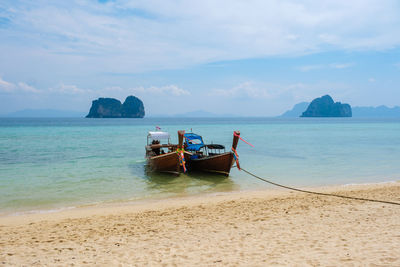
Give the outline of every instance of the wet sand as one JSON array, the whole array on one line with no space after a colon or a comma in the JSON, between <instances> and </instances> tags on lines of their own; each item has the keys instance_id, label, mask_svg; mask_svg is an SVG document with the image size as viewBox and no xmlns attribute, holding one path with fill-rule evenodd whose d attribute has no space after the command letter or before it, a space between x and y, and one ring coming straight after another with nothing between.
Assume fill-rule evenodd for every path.
<instances>
[{"instance_id":1,"label":"wet sand","mask_svg":"<svg viewBox=\"0 0 400 267\"><path fill-rule=\"evenodd\" d=\"M100 266L118 265L151 266L266 266L274 265L327 266L400 266L400 206L319 196L280 190L241 192L163 200L144 203L125 203L78 208L61 212L0 217L0 265L23 266L93 265ZM319 191L340 193L346 195L400 202L400 182L384 184L318 188Z\"/></svg>"}]
</instances>

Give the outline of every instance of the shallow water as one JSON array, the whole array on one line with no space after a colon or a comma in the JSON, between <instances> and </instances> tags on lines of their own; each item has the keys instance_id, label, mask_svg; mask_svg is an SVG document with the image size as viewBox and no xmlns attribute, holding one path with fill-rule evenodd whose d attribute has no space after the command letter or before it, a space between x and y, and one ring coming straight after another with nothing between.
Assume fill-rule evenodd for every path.
<instances>
[{"instance_id":1,"label":"shallow water","mask_svg":"<svg viewBox=\"0 0 400 267\"><path fill-rule=\"evenodd\" d=\"M206 143L222 143L228 148L231 146L233 130L240 130L243 138L253 144L253 148L243 142L239 143L238 149L241 165L248 170L266 178L270 178L277 182L295 186L314 186L340 184L380 182L396 180L400 180L400 119L379 119L329 118L322 119L308 118L284 119L276 118L164 118L126 119L53 119L17 119L0 118L0 213L60 208L95 203L168 197L237 190L249 190L271 187L233 168L229 178L211 175L195 174L176 176L146 173L144 156L147 132L154 129L156 125L171 133L173 142L177 141L176 132L181 129L195 132L203 136Z\"/></svg>"}]
</instances>

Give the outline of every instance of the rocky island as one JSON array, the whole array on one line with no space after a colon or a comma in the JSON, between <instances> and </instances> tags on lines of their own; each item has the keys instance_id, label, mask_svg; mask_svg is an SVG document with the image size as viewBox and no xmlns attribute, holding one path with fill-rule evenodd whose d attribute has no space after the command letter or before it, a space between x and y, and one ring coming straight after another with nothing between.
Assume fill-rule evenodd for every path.
<instances>
[{"instance_id":1,"label":"rocky island","mask_svg":"<svg viewBox=\"0 0 400 267\"><path fill-rule=\"evenodd\" d=\"M302 113L301 117L352 117L352 110L350 104L343 104L340 102L334 102L330 95L326 95L319 98L314 99L309 105L306 111Z\"/></svg>"},{"instance_id":2,"label":"rocky island","mask_svg":"<svg viewBox=\"0 0 400 267\"><path fill-rule=\"evenodd\" d=\"M100 98L96 100L92 101L92 105L90 109L89 113L85 118L142 118L145 116L145 112L143 102L138 98L134 96L128 96L123 104L118 100L113 98Z\"/></svg>"}]
</instances>

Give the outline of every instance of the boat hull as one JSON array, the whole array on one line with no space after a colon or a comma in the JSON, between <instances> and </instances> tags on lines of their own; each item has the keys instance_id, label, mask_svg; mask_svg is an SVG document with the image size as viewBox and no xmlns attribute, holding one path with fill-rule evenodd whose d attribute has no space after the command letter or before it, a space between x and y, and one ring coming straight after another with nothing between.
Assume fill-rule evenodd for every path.
<instances>
[{"instance_id":1,"label":"boat hull","mask_svg":"<svg viewBox=\"0 0 400 267\"><path fill-rule=\"evenodd\" d=\"M169 173L178 175L180 171L180 166L178 154L175 152L171 152L165 154L154 156L147 159L148 166L150 171L159 172Z\"/></svg>"},{"instance_id":2,"label":"boat hull","mask_svg":"<svg viewBox=\"0 0 400 267\"><path fill-rule=\"evenodd\" d=\"M178 154L175 152L172 152L164 154L147 158L147 164L149 168L150 171L155 172L171 173L172 174L179 175L180 172L184 172L183 168L180 164L180 160ZM185 151L184 154L186 165L190 158L191 154Z\"/></svg>"},{"instance_id":3,"label":"boat hull","mask_svg":"<svg viewBox=\"0 0 400 267\"><path fill-rule=\"evenodd\" d=\"M230 171L232 166L234 162L234 157L232 152L226 152L226 153L194 159L190 159L189 166L190 170L197 171L213 173L220 174L227 176L229 176Z\"/></svg>"}]
</instances>

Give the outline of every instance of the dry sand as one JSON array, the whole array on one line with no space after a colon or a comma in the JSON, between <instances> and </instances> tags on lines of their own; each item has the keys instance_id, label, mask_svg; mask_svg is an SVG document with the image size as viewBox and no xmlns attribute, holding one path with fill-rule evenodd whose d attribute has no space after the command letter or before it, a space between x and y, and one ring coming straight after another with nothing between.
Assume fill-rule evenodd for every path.
<instances>
[{"instance_id":1,"label":"dry sand","mask_svg":"<svg viewBox=\"0 0 400 267\"><path fill-rule=\"evenodd\" d=\"M244 192L158 201L150 203L135 203L81 208L57 213L0 217L0 265L27 266L89 265L104 266L117 265L130 266L269 266L273 265L298 266L400 266L400 206L317 196L286 191ZM322 188L318 190L400 202L400 182L389 184Z\"/></svg>"}]
</instances>

